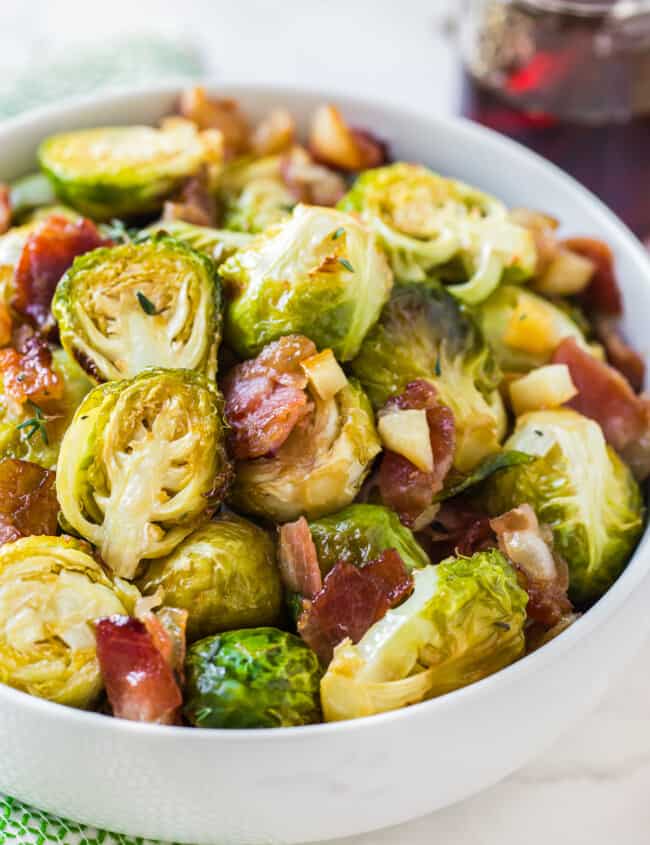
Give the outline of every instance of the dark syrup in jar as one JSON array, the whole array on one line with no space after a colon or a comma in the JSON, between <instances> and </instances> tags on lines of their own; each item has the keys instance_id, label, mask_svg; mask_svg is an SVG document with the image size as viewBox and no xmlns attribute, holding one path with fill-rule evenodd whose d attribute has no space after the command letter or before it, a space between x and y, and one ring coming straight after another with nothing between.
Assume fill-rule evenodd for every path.
<instances>
[{"instance_id":1,"label":"dark syrup in jar","mask_svg":"<svg viewBox=\"0 0 650 845\"><path fill-rule=\"evenodd\" d=\"M591 190L616 212L641 239L648 241L650 234L650 38L645 39L647 22L637 19L627 25L624 48L601 58L602 22L537 11L529 22L523 11L514 29L506 27L482 34L481 49L485 49L485 37L497 39L487 56L501 62L496 73L489 60L477 65L484 73L468 71L464 75L462 110L465 115L522 143L559 166ZM535 40L534 49L528 48L530 55L520 56L510 50L505 61L499 59L499 49L508 37L522 38L522 20L527 35ZM519 15L516 4L508 4L508 14Z\"/></svg>"}]
</instances>

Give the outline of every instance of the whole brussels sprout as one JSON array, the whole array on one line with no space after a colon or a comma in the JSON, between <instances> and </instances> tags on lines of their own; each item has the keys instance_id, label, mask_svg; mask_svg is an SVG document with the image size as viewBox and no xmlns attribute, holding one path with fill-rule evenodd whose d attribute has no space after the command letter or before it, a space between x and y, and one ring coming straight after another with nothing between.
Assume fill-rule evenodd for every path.
<instances>
[{"instance_id":1,"label":"whole brussels sprout","mask_svg":"<svg viewBox=\"0 0 650 845\"><path fill-rule=\"evenodd\" d=\"M221 289L213 261L183 243L163 235L158 235L142 243L129 243L114 247L96 249L77 258L58 284L52 307L53 313L58 323L63 346L97 382L133 377L147 367L173 367L199 371L213 378L216 371L216 356L221 326Z\"/></svg>"},{"instance_id":2,"label":"whole brussels sprout","mask_svg":"<svg viewBox=\"0 0 650 845\"><path fill-rule=\"evenodd\" d=\"M436 566L429 566L414 572L414 592L403 604L389 611L371 627L355 646L348 639L339 645L321 683L321 701L326 721L356 718L391 710L451 691L481 679L508 665L523 655L525 646L524 629L527 594L518 585L514 569L498 551L491 550L468 557L450 558Z\"/></svg>"},{"instance_id":3,"label":"whole brussels sprout","mask_svg":"<svg viewBox=\"0 0 650 845\"><path fill-rule=\"evenodd\" d=\"M336 511L353 501L369 471L373 460L381 448L374 424L372 410L365 394L355 381L350 381L333 397L324 401L314 393L310 393L314 411L295 427L283 445L271 456L238 462L230 500L236 509L279 522L287 522L302 515L312 518Z\"/></svg>"},{"instance_id":4,"label":"whole brussels sprout","mask_svg":"<svg viewBox=\"0 0 650 845\"><path fill-rule=\"evenodd\" d=\"M456 446L454 465L460 472L468 472L484 458L498 450L506 427L505 411L497 388L501 378L501 373L492 353L471 316L440 285L433 283L398 285L382 312L379 322L370 330L351 368L368 394L375 409L381 408L392 395L403 392L409 382L423 378L434 384L440 395L440 400L453 411L456 428Z\"/></svg>"},{"instance_id":5,"label":"whole brussels sprout","mask_svg":"<svg viewBox=\"0 0 650 845\"><path fill-rule=\"evenodd\" d=\"M524 503L531 504L540 521L552 527L555 549L566 559L570 572L569 596L576 606L583 607L598 599L618 577L633 550L642 530L643 510L639 488L630 471L605 441L598 424L569 409L531 412L519 418L515 431L506 444L506 448L513 448L538 457L533 462L512 468L492 477L486 484L481 495L490 513L495 516Z\"/></svg>"},{"instance_id":6,"label":"whole brussels sprout","mask_svg":"<svg viewBox=\"0 0 650 845\"><path fill-rule=\"evenodd\" d=\"M353 217L330 208L297 205L289 219L256 237L248 247L237 252L221 265L220 273L232 293L226 311L226 338L240 357L253 357L268 343L289 333L305 334L320 348L330 347L340 361L347 361L355 356L365 335L376 320L389 295L392 284L392 274L373 234Z\"/></svg>"},{"instance_id":7,"label":"whole brussels sprout","mask_svg":"<svg viewBox=\"0 0 650 845\"><path fill-rule=\"evenodd\" d=\"M282 155L273 155L261 158L245 157L239 158L225 165L220 175L219 192L224 210L223 224L226 228L241 232L257 233L261 232L271 225L284 221L290 214L297 200L287 186L282 176Z\"/></svg>"},{"instance_id":8,"label":"whole brussels sprout","mask_svg":"<svg viewBox=\"0 0 650 845\"><path fill-rule=\"evenodd\" d=\"M92 622L97 618L129 612L138 591L118 582L112 582L94 559L89 555L85 544L67 537L31 536L0 546L0 681L28 693L57 702L83 708L91 706L99 696L102 686Z\"/></svg>"},{"instance_id":9,"label":"whole brussels sprout","mask_svg":"<svg viewBox=\"0 0 650 845\"><path fill-rule=\"evenodd\" d=\"M394 164L369 170L360 175L350 191L337 206L345 211L356 213L379 237L398 281L422 281L435 270L444 273L444 266L454 259L460 266L460 276L467 281L449 288L459 299L472 304L482 301L493 291L502 279L520 280L533 275L536 261L535 245L531 233L509 220L507 209L497 199L455 180L445 178L420 165L399 162Z\"/></svg>"},{"instance_id":10,"label":"whole brussels sprout","mask_svg":"<svg viewBox=\"0 0 650 845\"><path fill-rule=\"evenodd\" d=\"M59 198L80 212L96 219L109 219L153 212L160 208L164 199L186 178L196 173L211 155L204 138L190 121L173 120L161 129L143 126L104 127L78 130L48 137L39 147L38 156L40 167L50 180Z\"/></svg>"},{"instance_id":11,"label":"whole brussels sprout","mask_svg":"<svg viewBox=\"0 0 650 845\"><path fill-rule=\"evenodd\" d=\"M561 340L568 337L573 337L581 348L589 349L581 329L566 312L542 297L515 285L505 285L499 289L475 310L483 332L493 350L499 364L504 370L512 372L526 372L548 363Z\"/></svg>"},{"instance_id":12,"label":"whole brussels sprout","mask_svg":"<svg viewBox=\"0 0 650 845\"><path fill-rule=\"evenodd\" d=\"M409 529L401 523L395 512L381 505L354 504L332 515L310 522L309 527L317 552L322 574L329 572L337 562L344 561L360 566L378 558L384 550L395 549L409 570L420 569L430 564L430 560Z\"/></svg>"},{"instance_id":13,"label":"whole brussels sprout","mask_svg":"<svg viewBox=\"0 0 650 845\"><path fill-rule=\"evenodd\" d=\"M225 450L221 395L201 376L187 370L148 370L133 379L106 383L92 390L79 407L63 439L57 476L57 495L66 524L98 547L109 569L123 577L134 578L141 560L168 555L221 501L231 472Z\"/></svg>"},{"instance_id":14,"label":"whole brussels sprout","mask_svg":"<svg viewBox=\"0 0 650 845\"><path fill-rule=\"evenodd\" d=\"M151 562L139 584L143 595L160 594L163 605L188 610L187 637L190 642L225 630L271 624L277 621L282 605L282 589L276 561L275 545L268 532L252 523L233 514L227 514L203 525L182 541L170 555Z\"/></svg>"},{"instance_id":15,"label":"whole brussels sprout","mask_svg":"<svg viewBox=\"0 0 650 845\"><path fill-rule=\"evenodd\" d=\"M270 728L303 725L320 721L319 684L322 672L316 654L297 636L274 628L264 627L227 632L201 640L189 649L186 664L186 698L185 715L194 726L204 728Z\"/></svg>"},{"instance_id":16,"label":"whole brussels sprout","mask_svg":"<svg viewBox=\"0 0 650 845\"><path fill-rule=\"evenodd\" d=\"M37 405L30 401L20 405L4 393L0 391L0 457L11 457L36 463L49 470L56 467L62 439L80 402L93 386L81 368L61 348L52 352L52 369L64 385L61 398L44 400Z\"/></svg>"},{"instance_id":17,"label":"whole brussels sprout","mask_svg":"<svg viewBox=\"0 0 650 845\"><path fill-rule=\"evenodd\" d=\"M181 220L163 220L148 227L141 234L150 235L159 232L164 232L179 241L183 242L212 259L217 267L238 250L247 246L253 240L253 235L244 233L198 225Z\"/></svg>"}]
</instances>

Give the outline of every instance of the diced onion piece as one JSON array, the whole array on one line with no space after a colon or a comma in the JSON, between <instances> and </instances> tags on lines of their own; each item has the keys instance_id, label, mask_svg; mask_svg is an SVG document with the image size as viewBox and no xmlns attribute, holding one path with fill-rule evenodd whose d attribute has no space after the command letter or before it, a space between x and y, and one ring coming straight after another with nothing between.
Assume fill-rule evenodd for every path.
<instances>
[{"instance_id":1,"label":"diced onion piece","mask_svg":"<svg viewBox=\"0 0 650 845\"><path fill-rule=\"evenodd\" d=\"M353 133L346 124L338 109L331 105L323 105L317 109L312 120L309 138L309 148L316 159L334 167L345 170L358 170L364 168L364 157L363 152Z\"/></svg>"},{"instance_id":2,"label":"diced onion piece","mask_svg":"<svg viewBox=\"0 0 650 845\"><path fill-rule=\"evenodd\" d=\"M336 359L331 349L327 349L302 361L301 366L314 390L321 399L327 401L347 385L347 379L345 374Z\"/></svg>"},{"instance_id":3,"label":"diced onion piece","mask_svg":"<svg viewBox=\"0 0 650 845\"><path fill-rule=\"evenodd\" d=\"M534 354L551 355L562 340L562 335L558 333L557 327L546 308L528 299L522 302L523 297L518 300L511 316L503 336L503 341L510 347L523 350Z\"/></svg>"},{"instance_id":4,"label":"diced onion piece","mask_svg":"<svg viewBox=\"0 0 650 845\"><path fill-rule=\"evenodd\" d=\"M585 290L592 278L596 268L594 263L590 259L562 247L540 277L534 281L533 286L537 292L550 296L566 296L575 295Z\"/></svg>"},{"instance_id":5,"label":"diced onion piece","mask_svg":"<svg viewBox=\"0 0 650 845\"><path fill-rule=\"evenodd\" d=\"M554 364L541 367L514 381L510 385L510 397L513 410L517 416L531 411L549 409L560 406L574 397L578 392L571 378L569 368L564 364Z\"/></svg>"},{"instance_id":6,"label":"diced onion piece","mask_svg":"<svg viewBox=\"0 0 650 845\"><path fill-rule=\"evenodd\" d=\"M286 108L275 108L255 127L250 139L251 148L256 155L261 156L277 154L291 147L295 137L295 123L292 116Z\"/></svg>"},{"instance_id":7,"label":"diced onion piece","mask_svg":"<svg viewBox=\"0 0 650 845\"><path fill-rule=\"evenodd\" d=\"M386 448L406 458L418 468L424 472L432 472L434 464L430 438L430 431L425 410L408 409L390 412L380 417L378 423L378 430L381 438Z\"/></svg>"}]
</instances>

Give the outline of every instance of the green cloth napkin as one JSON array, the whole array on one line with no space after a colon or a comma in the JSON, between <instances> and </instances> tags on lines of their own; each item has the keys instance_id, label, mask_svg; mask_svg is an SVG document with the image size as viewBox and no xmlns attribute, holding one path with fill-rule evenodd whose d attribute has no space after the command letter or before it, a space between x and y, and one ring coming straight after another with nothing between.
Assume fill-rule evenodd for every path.
<instances>
[{"instance_id":1,"label":"green cloth napkin","mask_svg":"<svg viewBox=\"0 0 650 845\"><path fill-rule=\"evenodd\" d=\"M102 88L142 84L150 82L196 78L203 74L204 66L196 50L158 37L136 36L124 40L110 47L98 44L66 50L66 54L52 55L22 71L0 74L0 120L37 106L54 103L72 96L95 93ZM151 841L96 829L52 816L35 808L29 807L10 797L0 795L0 845L127 845L155 845Z\"/></svg>"},{"instance_id":2,"label":"green cloth napkin","mask_svg":"<svg viewBox=\"0 0 650 845\"><path fill-rule=\"evenodd\" d=\"M25 805L12 798L0 796L0 844L5 845L70 845L157 845L149 840L112 833L55 817L31 807Z\"/></svg>"}]
</instances>

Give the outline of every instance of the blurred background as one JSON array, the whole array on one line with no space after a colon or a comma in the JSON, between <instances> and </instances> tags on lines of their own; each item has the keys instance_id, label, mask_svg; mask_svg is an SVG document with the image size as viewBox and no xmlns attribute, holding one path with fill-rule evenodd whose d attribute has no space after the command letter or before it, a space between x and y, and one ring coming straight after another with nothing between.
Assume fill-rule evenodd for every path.
<instances>
[{"instance_id":1,"label":"blurred background","mask_svg":"<svg viewBox=\"0 0 650 845\"><path fill-rule=\"evenodd\" d=\"M326 3L201 0L43 0L3 0L0 33L0 119L36 105L109 87L201 77L226 81L288 83L366 95L442 114L462 113L523 142L572 173L611 206L643 240L650 236L650 203L646 199L650 162L647 152L650 133L650 0L406 0L398 9L392 0L330 0Z\"/></svg>"}]
</instances>

